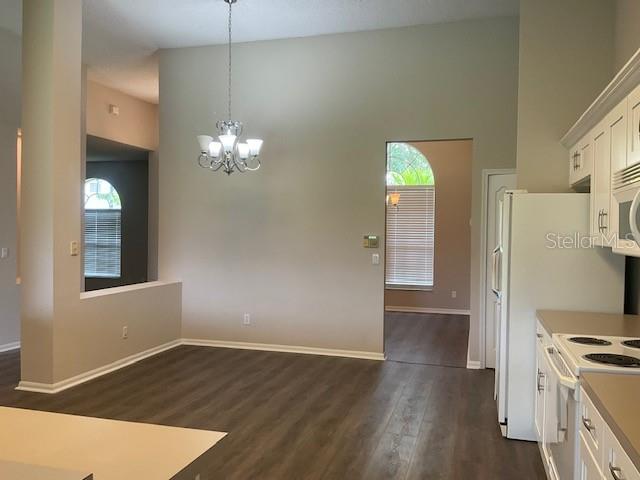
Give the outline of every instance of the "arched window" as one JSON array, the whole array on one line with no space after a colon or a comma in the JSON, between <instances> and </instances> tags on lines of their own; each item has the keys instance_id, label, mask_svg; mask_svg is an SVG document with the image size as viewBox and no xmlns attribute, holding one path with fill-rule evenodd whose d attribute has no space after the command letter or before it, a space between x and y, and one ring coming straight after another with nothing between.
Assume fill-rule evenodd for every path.
<instances>
[{"instance_id":1,"label":"arched window","mask_svg":"<svg viewBox=\"0 0 640 480\"><path fill-rule=\"evenodd\" d=\"M434 284L435 187L435 176L427 158L415 147L406 143L387 143L387 166L386 183L387 187L386 246L386 284L388 288L407 289L431 289Z\"/></svg>"},{"instance_id":2,"label":"arched window","mask_svg":"<svg viewBox=\"0 0 640 480\"><path fill-rule=\"evenodd\" d=\"M100 278L119 278L121 274L121 202L117 191L107 180L96 178L90 178L85 181L84 194L85 219L84 232L84 269L85 277Z\"/></svg>"}]
</instances>

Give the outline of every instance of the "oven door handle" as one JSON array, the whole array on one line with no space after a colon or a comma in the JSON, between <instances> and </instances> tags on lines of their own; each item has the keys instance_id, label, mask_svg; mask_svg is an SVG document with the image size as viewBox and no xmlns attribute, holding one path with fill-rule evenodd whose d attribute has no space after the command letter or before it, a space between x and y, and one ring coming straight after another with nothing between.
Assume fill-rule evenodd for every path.
<instances>
[{"instance_id":1,"label":"oven door handle","mask_svg":"<svg viewBox=\"0 0 640 480\"><path fill-rule=\"evenodd\" d=\"M635 195L630 208L629 215L629 224L634 238L636 243L640 245L640 230L636 222L638 209L640 206L640 189Z\"/></svg>"},{"instance_id":2,"label":"oven door handle","mask_svg":"<svg viewBox=\"0 0 640 480\"><path fill-rule=\"evenodd\" d=\"M551 351L555 347L546 347L544 350L544 354L548 364L552 369L559 382L569 390L575 390L577 386L578 382L577 378L570 375L566 375L562 373L555 360L551 355Z\"/></svg>"}]
</instances>

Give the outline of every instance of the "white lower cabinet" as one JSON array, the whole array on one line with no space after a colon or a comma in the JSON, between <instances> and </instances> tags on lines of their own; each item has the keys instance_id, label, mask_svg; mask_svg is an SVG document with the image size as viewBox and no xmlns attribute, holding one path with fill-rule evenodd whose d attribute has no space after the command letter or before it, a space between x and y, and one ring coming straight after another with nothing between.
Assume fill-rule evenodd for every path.
<instances>
[{"instance_id":1,"label":"white lower cabinet","mask_svg":"<svg viewBox=\"0 0 640 480\"><path fill-rule=\"evenodd\" d=\"M594 457L588 446L583 434L582 431L579 435L580 439L580 443L579 452L580 456L579 469L579 480L604 480L605 478L600 469L599 462Z\"/></svg>"},{"instance_id":2,"label":"white lower cabinet","mask_svg":"<svg viewBox=\"0 0 640 480\"><path fill-rule=\"evenodd\" d=\"M604 461L603 470L608 478L615 480L640 480L640 474L624 451L609 427L605 432L604 453Z\"/></svg>"},{"instance_id":3,"label":"white lower cabinet","mask_svg":"<svg viewBox=\"0 0 640 480\"><path fill-rule=\"evenodd\" d=\"M581 418L587 420L578 433L579 443L578 480L640 480L640 473L621 446L609 425L605 423L602 416L595 408L594 404L583 389L581 389Z\"/></svg>"}]
</instances>

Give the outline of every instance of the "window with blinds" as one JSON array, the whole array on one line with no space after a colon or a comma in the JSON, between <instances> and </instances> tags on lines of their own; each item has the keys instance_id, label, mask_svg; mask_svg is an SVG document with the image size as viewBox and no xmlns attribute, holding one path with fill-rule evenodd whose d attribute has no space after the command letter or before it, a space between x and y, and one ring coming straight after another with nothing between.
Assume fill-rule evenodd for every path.
<instances>
[{"instance_id":1,"label":"window with blinds","mask_svg":"<svg viewBox=\"0 0 640 480\"><path fill-rule=\"evenodd\" d=\"M121 210L90 209L85 211L84 240L84 269L86 277L107 278L119 278L121 274Z\"/></svg>"},{"instance_id":2,"label":"window with blinds","mask_svg":"<svg viewBox=\"0 0 640 480\"><path fill-rule=\"evenodd\" d=\"M399 185L388 188L388 194L395 196L394 201L398 205L388 204L386 218L386 285L391 288L406 288L427 289L434 286L434 238L435 216L435 185Z\"/></svg>"},{"instance_id":3,"label":"window with blinds","mask_svg":"<svg viewBox=\"0 0 640 480\"><path fill-rule=\"evenodd\" d=\"M107 180L96 178L90 178L85 181L84 264L85 277L102 278L119 278L121 274L121 202L117 191Z\"/></svg>"}]
</instances>

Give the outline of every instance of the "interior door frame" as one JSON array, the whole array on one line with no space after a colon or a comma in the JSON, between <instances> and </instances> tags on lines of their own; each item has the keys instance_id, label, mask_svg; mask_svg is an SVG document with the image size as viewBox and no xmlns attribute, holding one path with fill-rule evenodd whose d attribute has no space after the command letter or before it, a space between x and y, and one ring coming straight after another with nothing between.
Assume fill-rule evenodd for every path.
<instances>
[{"instance_id":1,"label":"interior door frame","mask_svg":"<svg viewBox=\"0 0 640 480\"><path fill-rule=\"evenodd\" d=\"M489 180L491 176L517 174L515 167L508 169L482 169L482 193L481 216L481 222L480 226L481 230L480 263L480 287L479 291L480 295L479 320L479 348L480 368L485 370L486 366L486 288L487 262L488 258L487 253L487 238L488 234L487 230L488 218L488 198Z\"/></svg>"}]
</instances>

